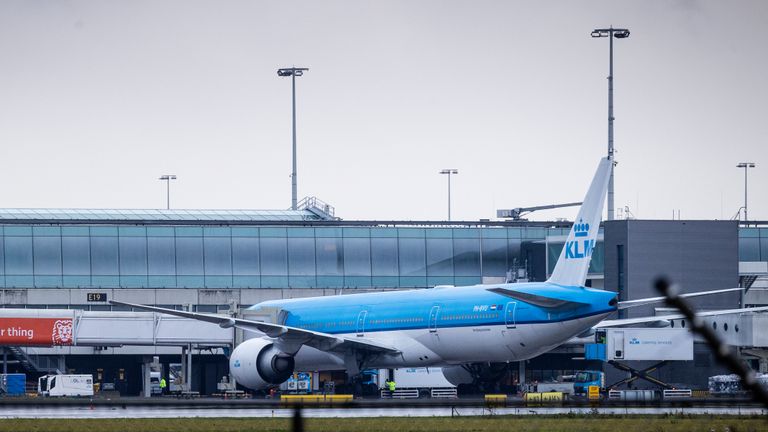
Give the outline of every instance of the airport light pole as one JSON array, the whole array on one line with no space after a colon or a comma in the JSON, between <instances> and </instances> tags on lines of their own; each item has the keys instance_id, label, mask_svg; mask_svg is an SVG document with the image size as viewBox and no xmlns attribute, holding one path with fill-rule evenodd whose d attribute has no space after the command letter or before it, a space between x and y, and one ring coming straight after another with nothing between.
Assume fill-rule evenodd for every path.
<instances>
[{"instance_id":1,"label":"airport light pole","mask_svg":"<svg viewBox=\"0 0 768 432\"><path fill-rule=\"evenodd\" d=\"M755 168L756 164L752 162L741 162L735 167L740 168L744 168L744 218L745 224L748 220L747 203L747 173L749 168Z\"/></svg>"},{"instance_id":2,"label":"airport light pole","mask_svg":"<svg viewBox=\"0 0 768 432\"><path fill-rule=\"evenodd\" d=\"M292 160L292 172L291 176L292 180L292 201L291 210L297 210L297 173L296 150L296 91L295 78L298 76L302 76L304 72L310 70L307 68L300 68L292 67L290 68L282 68L277 71L278 76L285 77L291 76L292 80Z\"/></svg>"},{"instance_id":3,"label":"airport light pole","mask_svg":"<svg viewBox=\"0 0 768 432\"><path fill-rule=\"evenodd\" d=\"M609 89L608 98L608 157L612 162L607 195L608 207L608 211L607 220L614 220L614 170L615 162L614 158L613 131L613 123L614 119L613 112L613 38L628 38L631 32L627 29L617 29L610 27L606 29L596 29L592 31L591 36L595 38L609 37L609 68L608 85Z\"/></svg>"},{"instance_id":4,"label":"airport light pole","mask_svg":"<svg viewBox=\"0 0 768 432\"><path fill-rule=\"evenodd\" d=\"M458 174L458 170L456 169L444 169L439 172L439 174L446 174L448 177L448 221L452 220L451 219L451 175L454 174Z\"/></svg>"},{"instance_id":5,"label":"airport light pole","mask_svg":"<svg viewBox=\"0 0 768 432\"><path fill-rule=\"evenodd\" d=\"M166 181L167 187L166 186L167 192L167 209L170 209L170 181L172 180L176 180L178 176L174 175L163 175L158 179L161 180Z\"/></svg>"}]
</instances>

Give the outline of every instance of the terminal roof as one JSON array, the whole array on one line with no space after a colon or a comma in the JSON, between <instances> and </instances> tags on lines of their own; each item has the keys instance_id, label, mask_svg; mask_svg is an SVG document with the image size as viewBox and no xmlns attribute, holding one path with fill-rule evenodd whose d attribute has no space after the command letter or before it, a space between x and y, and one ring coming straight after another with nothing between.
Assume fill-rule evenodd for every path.
<instances>
[{"instance_id":1,"label":"terminal roof","mask_svg":"<svg viewBox=\"0 0 768 432\"><path fill-rule=\"evenodd\" d=\"M0 223L7 221L55 221L59 222L70 221L158 221L165 222L188 221L236 221L253 222L276 221L282 222L301 221L319 221L323 218L308 210L208 210L186 209L70 209L18 208L10 209L0 209Z\"/></svg>"}]
</instances>

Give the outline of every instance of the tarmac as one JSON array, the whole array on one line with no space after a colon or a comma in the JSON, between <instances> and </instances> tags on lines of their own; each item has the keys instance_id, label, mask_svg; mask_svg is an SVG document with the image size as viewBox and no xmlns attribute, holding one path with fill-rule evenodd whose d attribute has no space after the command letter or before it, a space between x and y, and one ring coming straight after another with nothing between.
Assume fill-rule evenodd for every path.
<instances>
[{"instance_id":1,"label":"tarmac","mask_svg":"<svg viewBox=\"0 0 768 432\"><path fill-rule=\"evenodd\" d=\"M581 401L567 401L557 405L527 406L519 400L510 400L502 404L489 403L483 399L456 399L394 400L366 399L337 404L312 404L301 407L302 416L309 418L400 417L445 417L514 415L519 416L542 415L694 415L745 416L768 415L768 409L745 399L716 399L636 403L617 403L610 401L599 405ZM276 400L252 399L228 400L208 398L193 399L161 398L132 398L126 397L114 399L64 398L7 398L0 398L0 418L59 418L63 419L90 418L248 418L292 417L295 412L295 406Z\"/></svg>"},{"instance_id":2,"label":"tarmac","mask_svg":"<svg viewBox=\"0 0 768 432\"><path fill-rule=\"evenodd\" d=\"M635 408L631 407L619 408L614 407L582 408L555 407L517 408L450 408L444 407L393 409L388 408L374 409L368 408L354 409L340 408L302 408L302 416L306 418L346 418L395 417L442 417L475 416L498 416L513 415L517 416L546 415L687 415L748 416L766 415L768 410L757 407L746 407L735 409L731 407L709 407L661 408L653 407ZM62 419L111 418L284 418L294 416L294 409L288 408L267 409L231 408L150 407L144 406L109 407L103 406L86 407L82 406L50 406L46 407L32 406L19 406L3 409L0 413L0 419L25 418L58 418Z\"/></svg>"}]
</instances>

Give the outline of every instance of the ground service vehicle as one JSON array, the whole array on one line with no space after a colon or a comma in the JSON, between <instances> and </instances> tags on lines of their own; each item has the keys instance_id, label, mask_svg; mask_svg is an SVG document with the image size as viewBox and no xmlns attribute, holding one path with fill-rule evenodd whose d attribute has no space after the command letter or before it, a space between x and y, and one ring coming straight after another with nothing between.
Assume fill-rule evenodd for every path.
<instances>
[{"instance_id":1,"label":"ground service vehicle","mask_svg":"<svg viewBox=\"0 0 768 432\"><path fill-rule=\"evenodd\" d=\"M93 379L92 375L62 375L46 375L39 378L38 383L38 394L42 396L56 397L71 396L94 396Z\"/></svg>"},{"instance_id":2,"label":"ground service vehicle","mask_svg":"<svg viewBox=\"0 0 768 432\"><path fill-rule=\"evenodd\" d=\"M154 372L150 372L150 383L151 395L161 395L162 391L160 385L161 376L161 372L156 372L152 371Z\"/></svg>"},{"instance_id":3,"label":"ground service vehicle","mask_svg":"<svg viewBox=\"0 0 768 432\"><path fill-rule=\"evenodd\" d=\"M601 391L605 389L605 374L600 371L578 371L575 375L573 385L575 395L586 396L588 393L590 386L598 386L601 390Z\"/></svg>"},{"instance_id":4,"label":"ground service vehicle","mask_svg":"<svg viewBox=\"0 0 768 432\"><path fill-rule=\"evenodd\" d=\"M544 393L551 392L558 392L570 395L573 395L575 392L575 382L574 384L575 375L570 375L559 377L557 381L551 382L539 382L536 387L536 391Z\"/></svg>"},{"instance_id":5,"label":"ground service vehicle","mask_svg":"<svg viewBox=\"0 0 768 432\"><path fill-rule=\"evenodd\" d=\"M456 385L449 382L443 374L441 368L433 367L425 368L395 368L390 371L386 369L381 369L377 375L379 381L378 388L385 391L383 394L387 395L386 379L390 377L396 382L396 388L403 397L418 397L422 398L435 397L456 397L457 393Z\"/></svg>"}]
</instances>

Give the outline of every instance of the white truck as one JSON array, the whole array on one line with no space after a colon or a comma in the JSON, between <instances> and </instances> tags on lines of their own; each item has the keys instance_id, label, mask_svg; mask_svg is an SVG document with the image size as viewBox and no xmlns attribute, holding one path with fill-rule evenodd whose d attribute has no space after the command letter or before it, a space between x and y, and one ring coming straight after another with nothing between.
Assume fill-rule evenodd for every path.
<instances>
[{"instance_id":1,"label":"white truck","mask_svg":"<svg viewBox=\"0 0 768 432\"><path fill-rule=\"evenodd\" d=\"M663 360L686 361L693 361L693 337L689 329L679 328L618 328L605 330L605 360L650 360L659 361Z\"/></svg>"},{"instance_id":2,"label":"white truck","mask_svg":"<svg viewBox=\"0 0 768 432\"><path fill-rule=\"evenodd\" d=\"M46 375L39 378L38 383L38 395L49 397L82 396L93 396L94 392L92 375L68 375L63 374L59 375Z\"/></svg>"},{"instance_id":3,"label":"white truck","mask_svg":"<svg viewBox=\"0 0 768 432\"><path fill-rule=\"evenodd\" d=\"M396 384L396 391L392 395L387 388L386 381L389 376L389 370L385 369L380 369L378 375L381 398L457 398L457 390L456 386L450 383L444 376L440 367L422 368L402 368L392 369L392 377Z\"/></svg>"},{"instance_id":4,"label":"white truck","mask_svg":"<svg viewBox=\"0 0 768 432\"><path fill-rule=\"evenodd\" d=\"M574 383L575 375L565 375L563 376L559 376L557 380L553 381L547 381L538 383L535 390L537 392L561 392L568 395L573 395L575 390L574 389Z\"/></svg>"},{"instance_id":5,"label":"white truck","mask_svg":"<svg viewBox=\"0 0 768 432\"><path fill-rule=\"evenodd\" d=\"M157 371L150 371L150 392L151 396L162 395L160 384L160 380L162 379L161 372Z\"/></svg>"}]
</instances>

